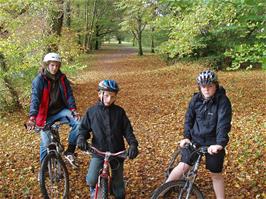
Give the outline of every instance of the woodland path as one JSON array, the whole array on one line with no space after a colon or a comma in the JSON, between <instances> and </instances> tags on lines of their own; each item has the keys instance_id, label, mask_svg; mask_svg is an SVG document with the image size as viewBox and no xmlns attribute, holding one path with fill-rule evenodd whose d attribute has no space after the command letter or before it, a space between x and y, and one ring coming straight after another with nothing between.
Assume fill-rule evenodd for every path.
<instances>
[{"instance_id":1,"label":"woodland path","mask_svg":"<svg viewBox=\"0 0 266 199\"><path fill-rule=\"evenodd\" d=\"M127 182L127 198L138 199L146 199L150 198L152 191L162 183L164 178L163 172L167 165L170 157L182 135L184 116L188 102L197 88L195 84L195 77L204 67L194 64L177 64L173 66L168 66L161 59L154 55L146 53L145 56L139 57L134 49L126 47L120 47L107 45L96 53L88 56L88 67L72 79L74 83L73 88L79 111L82 115L89 106L93 105L97 100L97 84L102 79L115 79L119 83L121 90L118 95L116 103L124 108L132 123L136 136L139 141L140 155L134 160L128 160L125 164L125 174ZM262 199L265 182L265 174L259 170L264 166L265 154L246 158L242 162L237 160L244 157L240 150L246 150L252 156L252 148L250 152L245 145L253 147L247 140L251 137L258 135L258 139L262 139L262 146L266 146L261 132L266 130L263 126L265 122L265 98L255 96L265 96L265 73L254 71L249 72L218 72L220 80L225 87L232 102L234 111L233 127L230 136L232 144L228 148L228 154L225 164L226 181L227 185L226 190L227 198L255 198L257 194ZM1 142L6 144L0 146L0 155L5 158L0 161L1 170L0 193L0 198L40 198L40 193L36 178L39 166L38 161L38 149L39 140L37 136L26 134L20 124L26 119L25 114L20 114L20 118L14 118L14 123L2 122L6 128L0 136ZM77 150L78 157L81 164L80 171L75 171L69 168L71 183L71 198L89 198L89 190L86 186L85 179L89 158ZM202 166L196 183L208 198L214 198L210 176ZM248 161L253 161L253 172L246 167ZM64 141L67 133L61 133ZM249 85L252 80L257 87ZM12 140L8 135L12 135Z\"/></svg>"}]
</instances>

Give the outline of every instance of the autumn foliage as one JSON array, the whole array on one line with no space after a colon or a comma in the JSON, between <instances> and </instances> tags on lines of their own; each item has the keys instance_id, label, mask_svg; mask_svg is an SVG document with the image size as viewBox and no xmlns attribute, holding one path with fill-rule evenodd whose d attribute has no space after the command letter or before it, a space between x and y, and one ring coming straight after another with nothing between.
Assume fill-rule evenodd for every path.
<instances>
[{"instance_id":1,"label":"autumn foliage","mask_svg":"<svg viewBox=\"0 0 266 199\"><path fill-rule=\"evenodd\" d=\"M192 63L180 63L168 66L155 55L136 56L134 50L128 48L116 49L105 48L90 56L87 62L88 67L76 76L71 78L74 83L73 88L80 113L85 113L86 109L97 101L97 84L102 78L110 78L118 80L121 90L116 103L124 107L131 121L140 145L140 155L134 160L128 160L125 164L125 176L127 187L127 198L137 199L142 198L150 198L152 191L163 182L164 176L163 172L178 142L182 137L184 117L189 99L197 89L195 82L195 77L205 67ZM255 71L218 72L218 76L221 83L227 90L227 94L231 100L233 109L232 129L230 133L230 142L228 146L224 172L225 176L227 198L266 198L265 185L266 180L265 171L265 150L266 144L265 139L266 119L266 73L262 71ZM0 198L41 198L37 178L39 167L39 135L28 133L24 130L23 123L27 117L24 112L17 112L1 117L0 150ZM71 198L89 198L89 190L85 183L85 177L90 157L83 154L80 150L76 150L81 167L79 170L73 170L68 164L68 169L70 174ZM208 198L215 198L210 177L202 165L196 183ZM62 129L62 138L66 144L67 128Z\"/></svg>"}]
</instances>

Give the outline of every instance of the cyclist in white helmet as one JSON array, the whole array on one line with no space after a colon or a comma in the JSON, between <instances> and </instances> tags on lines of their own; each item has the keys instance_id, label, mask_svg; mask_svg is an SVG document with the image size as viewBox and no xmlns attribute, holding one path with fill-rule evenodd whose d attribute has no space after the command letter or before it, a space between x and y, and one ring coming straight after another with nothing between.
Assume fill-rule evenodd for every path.
<instances>
[{"instance_id":1,"label":"cyclist in white helmet","mask_svg":"<svg viewBox=\"0 0 266 199\"><path fill-rule=\"evenodd\" d=\"M33 130L35 126L42 127L46 124L52 123L55 121L60 120L68 123L71 128L68 141L69 143L67 150L65 152L65 157L74 167L78 166L75 161L74 157L74 153L76 146L77 135L80 117L76 110L76 105L75 101L70 84L65 74L60 71L61 63L61 58L59 54L51 52L45 55L43 59L43 64L39 73L32 82L32 90L30 107L29 118L27 125L27 130ZM49 138L45 132L41 131L40 157L41 164L47 154L46 147L49 143Z\"/></svg>"},{"instance_id":2,"label":"cyclist in white helmet","mask_svg":"<svg viewBox=\"0 0 266 199\"><path fill-rule=\"evenodd\" d=\"M189 155L193 152L184 145L187 143L192 143L198 146L208 146L208 154L206 154L206 168L210 171L216 198L221 199L225 199L224 184L224 179L222 175L223 165L225 153L225 148L229 140L228 134L231 128L232 110L230 101L225 93L225 89L219 85L217 76L212 70L205 70L198 75L197 82L199 88L199 92L194 94L190 102L185 116L184 133L184 138L180 142L181 152L182 156L181 161L173 170L170 174L166 182L180 179L189 169L194 163L197 157Z\"/></svg>"}]
</instances>

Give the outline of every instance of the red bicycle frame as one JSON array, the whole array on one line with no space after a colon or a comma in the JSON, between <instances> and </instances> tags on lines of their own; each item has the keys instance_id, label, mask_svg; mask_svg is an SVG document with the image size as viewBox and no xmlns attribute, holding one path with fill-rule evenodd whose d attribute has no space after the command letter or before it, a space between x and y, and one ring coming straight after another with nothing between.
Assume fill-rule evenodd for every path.
<instances>
[{"instance_id":1,"label":"red bicycle frame","mask_svg":"<svg viewBox=\"0 0 266 199\"><path fill-rule=\"evenodd\" d=\"M108 188L107 192L109 195L110 191L110 184L111 180L110 169L110 165L109 163L110 157L119 157L125 159L127 158L127 151L125 150L115 153L107 152L109 151L105 152L101 151L96 148L91 146L89 152L92 153L96 154L100 156L104 157L103 168L100 170L97 182L95 189L95 192L94 199L98 199L99 189L102 188L100 182L101 184L101 179L107 179L108 184Z\"/></svg>"}]
</instances>

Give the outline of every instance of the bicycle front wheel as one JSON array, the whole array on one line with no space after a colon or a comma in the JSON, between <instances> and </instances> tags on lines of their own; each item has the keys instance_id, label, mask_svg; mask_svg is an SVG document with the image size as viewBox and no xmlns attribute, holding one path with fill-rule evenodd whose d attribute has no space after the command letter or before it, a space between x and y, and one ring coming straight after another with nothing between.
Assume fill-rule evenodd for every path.
<instances>
[{"instance_id":1,"label":"bicycle front wheel","mask_svg":"<svg viewBox=\"0 0 266 199\"><path fill-rule=\"evenodd\" d=\"M108 197L108 179L106 178L100 178L100 184L98 188L97 199L107 199Z\"/></svg>"},{"instance_id":2,"label":"bicycle front wheel","mask_svg":"<svg viewBox=\"0 0 266 199\"><path fill-rule=\"evenodd\" d=\"M69 175L65 164L61 157L55 153L48 153L43 162L41 167L40 178L40 185L41 191L45 199L46 198L51 198L49 199L56 198L64 198L64 199L69 197Z\"/></svg>"},{"instance_id":3,"label":"bicycle front wheel","mask_svg":"<svg viewBox=\"0 0 266 199\"><path fill-rule=\"evenodd\" d=\"M152 196L152 199L183 199L187 198L192 199L204 199L204 197L202 193L195 184L194 186L193 184L191 192L189 197L187 197L187 190L183 187L185 187L185 181L181 180L176 180L178 181L171 181L164 184L157 189L155 191Z\"/></svg>"}]
</instances>

